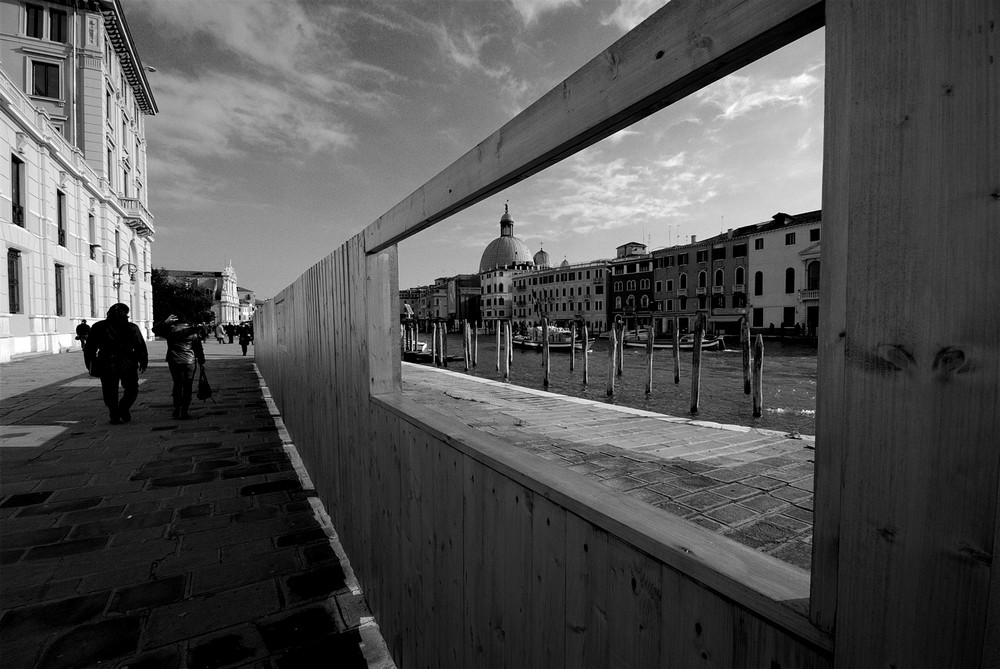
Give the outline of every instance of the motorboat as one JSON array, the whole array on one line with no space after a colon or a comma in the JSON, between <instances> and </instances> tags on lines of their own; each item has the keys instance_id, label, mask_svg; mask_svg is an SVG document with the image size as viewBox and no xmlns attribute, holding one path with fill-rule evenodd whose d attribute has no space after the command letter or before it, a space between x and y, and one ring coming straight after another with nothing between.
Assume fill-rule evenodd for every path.
<instances>
[{"instance_id":1,"label":"motorboat","mask_svg":"<svg viewBox=\"0 0 1000 669\"><path fill-rule=\"evenodd\" d=\"M578 339L574 342L571 330L555 326L549 326L547 330L549 351L569 351L573 348L583 350L583 343ZM525 335L513 335L512 340L512 345L518 348L536 350L542 350L545 340L545 333L542 327L535 326L528 329ZM593 347L593 341L588 341L588 349Z\"/></svg>"},{"instance_id":2,"label":"motorboat","mask_svg":"<svg viewBox=\"0 0 1000 669\"><path fill-rule=\"evenodd\" d=\"M710 335L706 334L703 338L701 348L703 350L725 350L725 344L722 336ZM638 336L634 335L626 335L623 345L627 347L640 348L647 348L647 339L642 332ZM681 336L678 342L678 346L679 350L689 351L694 349L694 334L686 334ZM655 340L654 338L653 349L673 349L673 339Z\"/></svg>"}]
</instances>

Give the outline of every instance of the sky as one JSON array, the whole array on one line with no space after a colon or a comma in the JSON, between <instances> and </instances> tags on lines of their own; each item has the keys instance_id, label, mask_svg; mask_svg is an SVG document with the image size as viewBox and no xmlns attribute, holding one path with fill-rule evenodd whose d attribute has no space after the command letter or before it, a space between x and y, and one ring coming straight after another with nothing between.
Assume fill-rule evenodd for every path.
<instances>
[{"instance_id":1,"label":"sky","mask_svg":"<svg viewBox=\"0 0 1000 669\"><path fill-rule=\"evenodd\" d=\"M154 267L219 271L231 260L240 285L268 299L597 55L663 4L663 0L290 0L275 3L245 0L124 0L125 15L152 88L160 113L147 119L148 195L155 226ZM824 62L822 30L817 32L399 244L400 288L431 284L435 278L476 272L483 249L497 235L506 202L515 223L514 233L534 251L544 247L554 263L614 257L618 245L636 240L656 249L766 220L779 211L791 214L820 209Z\"/></svg>"}]
</instances>

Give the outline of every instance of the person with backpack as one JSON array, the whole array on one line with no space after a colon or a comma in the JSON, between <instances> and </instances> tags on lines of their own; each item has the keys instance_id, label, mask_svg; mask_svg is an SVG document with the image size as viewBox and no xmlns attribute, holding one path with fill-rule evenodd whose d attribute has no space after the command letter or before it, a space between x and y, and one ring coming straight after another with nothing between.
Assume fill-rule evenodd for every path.
<instances>
[{"instance_id":1,"label":"person with backpack","mask_svg":"<svg viewBox=\"0 0 1000 669\"><path fill-rule=\"evenodd\" d=\"M197 364L205 365L204 349L202 343L202 334L206 326L190 324L187 318L171 314L163 321L153 326L153 333L167 340L167 351L166 358L173 382L172 394L173 402L173 418L184 420L190 419L189 408L192 395L192 388Z\"/></svg>"},{"instance_id":2,"label":"person with backpack","mask_svg":"<svg viewBox=\"0 0 1000 669\"><path fill-rule=\"evenodd\" d=\"M136 324L128 322L129 307L121 302L109 307L106 319L95 323L91 329L84 348L85 363L91 375L101 379L103 399L110 413L110 423L115 424L128 423L131 419L130 409L138 396L138 374L145 372L148 364L148 353L144 337ZM123 390L120 400L118 394L119 384Z\"/></svg>"}]
</instances>

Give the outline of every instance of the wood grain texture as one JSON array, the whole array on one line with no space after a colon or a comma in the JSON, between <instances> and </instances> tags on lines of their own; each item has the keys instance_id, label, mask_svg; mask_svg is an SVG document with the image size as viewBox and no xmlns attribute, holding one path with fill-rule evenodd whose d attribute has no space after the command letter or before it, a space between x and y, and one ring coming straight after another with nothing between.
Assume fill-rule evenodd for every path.
<instances>
[{"instance_id":1,"label":"wood grain texture","mask_svg":"<svg viewBox=\"0 0 1000 669\"><path fill-rule=\"evenodd\" d=\"M823 1L814 0L673 0L429 181L366 228L367 251L379 251L555 163L818 28L823 26Z\"/></svg>"}]
</instances>

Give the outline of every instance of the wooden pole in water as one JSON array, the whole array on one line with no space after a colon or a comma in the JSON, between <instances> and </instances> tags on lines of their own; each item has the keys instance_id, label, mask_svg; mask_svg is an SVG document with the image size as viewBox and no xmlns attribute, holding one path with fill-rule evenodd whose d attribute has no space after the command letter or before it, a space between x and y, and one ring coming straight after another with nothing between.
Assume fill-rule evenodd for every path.
<instances>
[{"instance_id":1,"label":"wooden pole in water","mask_svg":"<svg viewBox=\"0 0 1000 669\"><path fill-rule=\"evenodd\" d=\"M437 323L431 323L431 349L432 363L436 366L438 365L437 348Z\"/></svg>"},{"instance_id":2,"label":"wooden pole in water","mask_svg":"<svg viewBox=\"0 0 1000 669\"><path fill-rule=\"evenodd\" d=\"M512 366L513 359L512 346L512 324L510 321L506 321L505 325L506 327L506 339L507 361L508 366Z\"/></svg>"},{"instance_id":3,"label":"wooden pole in water","mask_svg":"<svg viewBox=\"0 0 1000 669\"><path fill-rule=\"evenodd\" d=\"M463 355L465 366L465 370L467 373L470 369L471 357L469 324L467 320L465 320L463 328Z\"/></svg>"},{"instance_id":4,"label":"wooden pole in water","mask_svg":"<svg viewBox=\"0 0 1000 669\"><path fill-rule=\"evenodd\" d=\"M679 318L675 316L674 319L673 347L672 348L674 363L674 380L675 384L679 384L680 380L680 357L679 340L680 336L679 327Z\"/></svg>"},{"instance_id":5,"label":"wooden pole in water","mask_svg":"<svg viewBox=\"0 0 1000 669\"><path fill-rule=\"evenodd\" d=\"M609 330L609 359L608 368L607 391L607 396L613 396L614 394L616 367L617 366L616 355L618 350L617 337L617 327L613 325Z\"/></svg>"},{"instance_id":6,"label":"wooden pole in water","mask_svg":"<svg viewBox=\"0 0 1000 669\"><path fill-rule=\"evenodd\" d=\"M507 350L504 356L504 380L509 381L510 361L511 336L510 325L507 321L502 324L505 331L504 338ZM498 328L501 326L498 322Z\"/></svg>"},{"instance_id":7,"label":"wooden pole in water","mask_svg":"<svg viewBox=\"0 0 1000 669\"><path fill-rule=\"evenodd\" d=\"M705 313L699 312L696 317L694 337L694 342L692 352L692 374L691 397L691 403L690 414L698 414L699 408L700 382L701 370L701 347L704 337L706 322Z\"/></svg>"},{"instance_id":8,"label":"wooden pole in water","mask_svg":"<svg viewBox=\"0 0 1000 669\"><path fill-rule=\"evenodd\" d=\"M543 380L543 387L548 388L550 379L550 358L549 335L548 321L547 318L543 318L542 323L542 329L543 341L542 346L544 371Z\"/></svg>"},{"instance_id":9,"label":"wooden pole in water","mask_svg":"<svg viewBox=\"0 0 1000 669\"><path fill-rule=\"evenodd\" d=\"M588 383L589 369L589 336L586 322L583 326L582 334L583 356L583 382L585 386Z\"/></svg>"},{"instance_id":10,"label":"wooden pole in water","mask_svg":"<svg viewBox=\"0 0 1000 669\"><path fill-rule=\"evenodd\" d=\"M753 393L752 397L753 405L753 417L762 417L762 370L763 342L762 335L758 334L754 343L752 356L753 360Z\"/></svg>"},{"instance_id":11,"label":"wooden pole in water","mask_svg":"<svg viewBox=\"0 0 1000 669\"><path fill-rule=\"evenodd\" d=\"M473 354L472 363L474 367L477 366L478 358L478 332L481 324L477 321L474 326L473 339Z\"/></svg>"},{"instance_id":12,"label":"wooden pole in water","mask_svg":"<svg viewBox=\"0 0 1000 669\"><path fill-rule=\"evenodd\" d=\"M650 394L652 389L653 377L653 345L654 341L652 329L647 331L646 349L647 365L647 382L645 390L646 394Z\"/></svg>"},{"instance_id":13,"label":"wooden pole in water","mask_svg":"<svg viewBox=\"0 0 1000 669\"><path fill-rule=\"evenodd\" d=\"M570 333L570 339L571 343L570 352L570 370L571 372L575 371L575 352L576 330L576 326L575 322L571 324Z\"/></svg>"},{"instance_id":14,"label":"wooden pole in water","mask_svg":"<svg viewBox=\"0 0 1000 669\"><path fill-rule=\"evenodd\" d=\"M751 340L749 321L744 317L741 327L741 343L743 362L744 393L749 395L751 392Z\"/></svg>"},{"instance_id":15,"label":"wooden pole in water","mask_svg":"<svg viewBox=\"0 0 1000 669\"><path fill-rule=\"evenodd\" d=\"M626 325L623 320L618 326L618 334L616 346L617 348L617 365L616 370L617 376L623 376L624 342L626 329Z\"/></svg>"},{"instance_id":16,"label":"wooden pole in water","mask_svg":"<svg viewBox=\"0 0 1000 669\"><path fill-rule=\"evenodd\" d=\"M501 329L502 329L500 321L496 321L496 370L499 372L501 369Z\"/></svg>"},{"instance_id":17,"label":"wooden pole in water","mask_svg":"<svg viewBox=\"0 0 1000 669\"><path fill-rule=\"evenodd\" d=\"M439 329L440 337L440 354L442 367L447 367L447 341L446 337L447 331L447 327L446 323L442 322Z\"/></svg>"}]
</instances>

